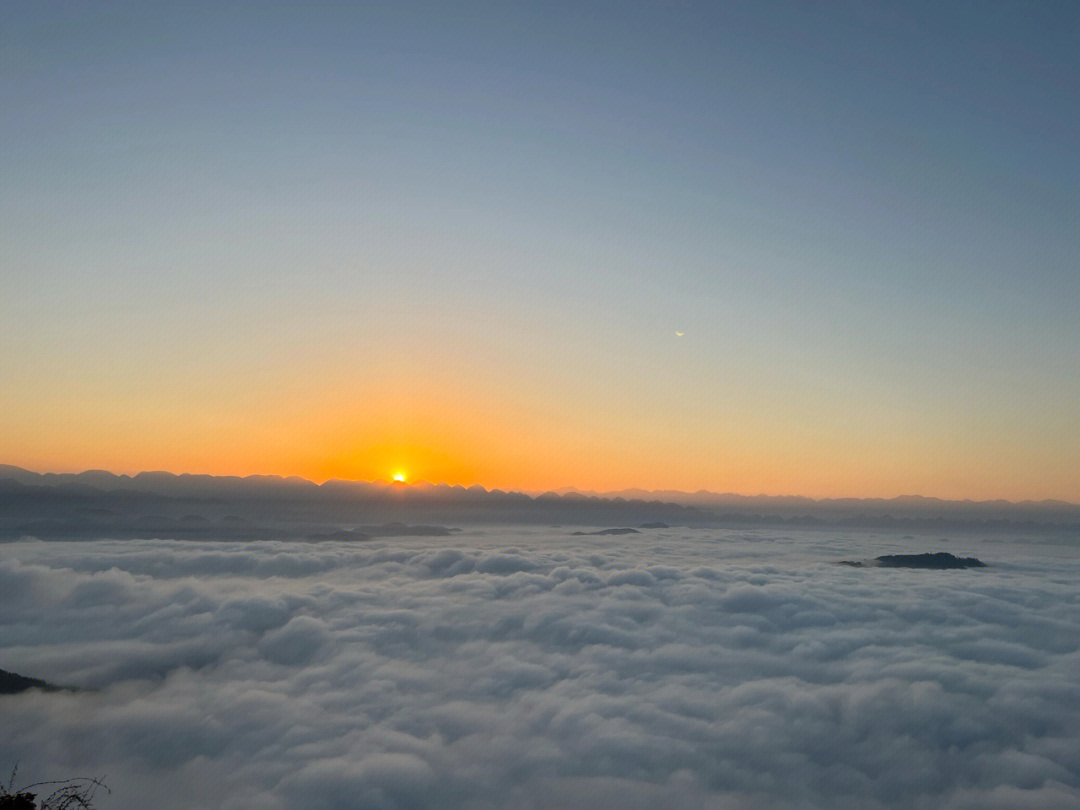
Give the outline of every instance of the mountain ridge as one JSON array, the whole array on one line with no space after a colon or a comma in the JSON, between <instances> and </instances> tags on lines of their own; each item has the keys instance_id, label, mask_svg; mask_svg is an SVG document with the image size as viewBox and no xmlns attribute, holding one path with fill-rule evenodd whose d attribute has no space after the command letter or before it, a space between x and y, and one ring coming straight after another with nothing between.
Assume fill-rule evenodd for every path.
<instances>
[{"instance_id":1,"label":"mountain ridge","mask_svg":"<svg viewBox=\"0 0 1080 810\"><path fill-rule=\"evenodd\" d=\"M476 492L490 494L515 494L535 498L547 496L656 501L676 503L723 502L727 501L815 505L832 504L919 504L981 506L1066 508L1080 510L1080 503L1056 499L1026 499L1014 501L1002 498L990 499L950 499L918 494L906 494L889 497L859 497L847 496L815 498L809 496L759 493L751 495L702 489L691 492L681 490L630 488L619 490L585 490L571 486L541 491L489 488L479 484L466 485L424 481L408 482L331 478L320 484L296 475L254 474L244 476L197 473L176 473L158 470L141 472L131 475L95 469L74 473L35 472L15 465L0 464L0 480L16 480L46 483L81 482L105 490L119 488L113 485L107 489L99 485L104 481L132 484L141 490L153 491L152 483L213 482L216 487L249 484L285 485L311 489L332 488L426 488Z\"/></svg>"},{"instance_id":2,"label":"mountain ridge","mask_svg":"<svg viewBox=\"0 0 1080 810\"><path fill-rule=\"evenodd\" d=\"M127 475L92 469L81 473L39 473L10 465L0 465L0 534L45 536L112 532L120 536L136 536L147 532L186 537L212 536L223 531L252 538L294 533L307 537L392 521L433 525L524 524L608 526L665 523L670 525L754 528L768 526L910 529L1080 529L1080 505L1057 501L952 501L928 497L810 499L804 496L777 496L636 489L599 493L566 488L535 493L428 482L352 481L332 478L320 484L302 478L267 475L228 476L150 471Z\"/></svg>"}]
</instances>

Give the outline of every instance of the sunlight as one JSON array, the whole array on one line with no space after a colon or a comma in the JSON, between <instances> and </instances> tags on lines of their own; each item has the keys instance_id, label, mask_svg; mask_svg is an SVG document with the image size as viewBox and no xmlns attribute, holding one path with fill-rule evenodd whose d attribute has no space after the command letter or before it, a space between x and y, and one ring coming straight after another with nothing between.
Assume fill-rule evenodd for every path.
<instances>
[{"instance_id":1,"label":"sunlight","mask_svg":"<svg viewBox=\"0 0 1080 810\"><path fill-rule=\"evenodd\" d=\"M402 472L394 473L393 480L395 482L404 483L406 479L406 475Z\"/></svg>"}]
</instances>

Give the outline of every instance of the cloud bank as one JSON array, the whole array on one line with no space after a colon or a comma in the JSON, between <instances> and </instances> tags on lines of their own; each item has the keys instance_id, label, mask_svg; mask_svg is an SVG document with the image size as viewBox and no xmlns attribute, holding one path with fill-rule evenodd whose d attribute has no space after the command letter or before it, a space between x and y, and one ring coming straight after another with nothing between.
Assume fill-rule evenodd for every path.
<instances>
[{"instance_id":1,"label":"cloud bank","mask_svg":"<svg viewBox=\"0 0 1080 810\"><path fill-rule=\"evenodd\" d=\"M0 766L19 760L26 780L104 774L114 791L106 807L135 810L151 795L162 808L594 808L598 806L697 808L1080 808L1080 567L1072 547L1045 539L937 539L819 533L652 531L628 538L572 537L567 532L518 530L344 544L141 541L0 544L0 667L81 690L0 696ZM977 572L850 569L837 559L947 548L992 563Z\"/></svg>"}]
</instances>

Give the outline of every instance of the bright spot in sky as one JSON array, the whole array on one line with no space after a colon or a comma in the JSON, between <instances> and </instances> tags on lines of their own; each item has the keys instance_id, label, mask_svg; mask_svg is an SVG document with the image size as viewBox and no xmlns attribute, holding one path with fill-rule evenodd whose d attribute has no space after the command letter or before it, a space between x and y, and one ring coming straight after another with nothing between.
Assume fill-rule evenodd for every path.
<instances>
[{"instance_id":1,"label":"bright spot in sky","mask_svg":"<svg viewBox=\"0 0 1080 810\"><path fill-rule=\"evenodd\" d=\"M396 482L404 482L406 477L404 473L400 472L394 474L393 479Z\"/></svg>"},{"instance_id":2,"label":"bright spot in sky","mask_svg":"<svg viewBox=\"0 0 1080 810\"><path fill-rule=\"evenodd\" d=\"M675 334L679 337L683 337L684 335L684 333L679 331L676 331Z\"/></svg>"}]
</instances>

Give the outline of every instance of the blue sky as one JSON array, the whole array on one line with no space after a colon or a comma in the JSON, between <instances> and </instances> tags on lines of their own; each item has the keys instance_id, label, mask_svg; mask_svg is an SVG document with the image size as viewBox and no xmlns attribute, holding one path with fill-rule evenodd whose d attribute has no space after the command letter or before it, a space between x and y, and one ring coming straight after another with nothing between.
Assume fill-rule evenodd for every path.
<instances>
[{"instance_id":1,"label":"blue sky","mask_svg":"<svg viewBox=\"0 0 1080 810\"><path fill-rule=\"evenodd\" d=\"M665 486L817 494L924 494L1077 498L1080 323L1075 314L1080 198L1080 11L1072 4L496 4L454 8L429 4L25 4L8 4L2 21L0 270L7 281L0 335L9 347L0 412L17 434L0 445L8 461L38 468L152 467L373 477L395 446L419 472L495 485ZM448 437L455 420L494 424L500 447ZM320 428L283 445L315 407ZM431 402L457 410L436 430Z\"/></svg>"}]
</instances>

